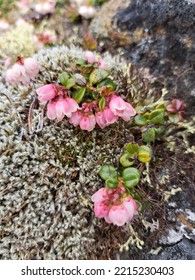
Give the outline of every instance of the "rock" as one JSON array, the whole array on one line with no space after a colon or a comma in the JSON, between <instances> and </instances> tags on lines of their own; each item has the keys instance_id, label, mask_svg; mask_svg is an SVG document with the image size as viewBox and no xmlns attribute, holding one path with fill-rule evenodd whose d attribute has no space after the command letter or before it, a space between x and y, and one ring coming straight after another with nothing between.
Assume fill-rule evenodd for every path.
<instances>
[{"instance_id":1,"label":"rock","mask_svg":"<svg viewBox=\"0 0 195 280\"><path fill-rule=\"evenodd\" d=\"M179 260L177 259L184 260L194 260L195 258L195 244L190 241L187 239L183 239L182 241L172 246L167 247L158 255L151 254L146 257L146 259L159 260Z\"/></svg>"},{"instance_id":2,"label":"rock","mask_svg":"<svg viewBox=\"0 0 195 280\"><path fill-rule=\"evenodd\" d=\"M97 37L106 40L106 47L113 50L114 47L122 47L125 56L130 59L132 63L139 67L145 69L148 77L155 82L156 87L160 87L164 85L168 88L172 95L185 100L191 107L195 105L195 87L194 83L195 75L195 11L195 1L179 0L128 0L124 8L124 3L115 6L115 0L111 0L105 5L99 15L93 21L91 25L91 31L95 33ZM114 5L118 10L112 8Z\"/></svg>"}]
</instances>

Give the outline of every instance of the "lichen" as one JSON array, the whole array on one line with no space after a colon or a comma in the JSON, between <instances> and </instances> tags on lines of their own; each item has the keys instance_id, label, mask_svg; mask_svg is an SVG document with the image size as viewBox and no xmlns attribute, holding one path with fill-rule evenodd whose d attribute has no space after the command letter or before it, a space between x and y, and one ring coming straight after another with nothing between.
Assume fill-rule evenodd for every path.
<instances>
[{"instance_id":1,"label":"lichen","mask_svg":"<svg viewBox=\"0 0 195 280\"><path fill-rule=\"evenodd\" d=\"M3 259L96 259L96 244L95 230L97 226L103 228L102 223L93 217L90 200L90 196L101 187L102 183L98 176L98 171L103 163L116 163L121 152L123 142L119 145L124 133L117 133L117 124L105 131L97 130L87 134L65 122L51 122L44 116L41 129L37 131L37 117L42 113L37 106L33 106L32 115L33 126L31 131L28 126L29 110L36 96L35 89L48 82L57 82L58 74L65 70L72 71L70 66L73 61L82 55L82 50L72 46L71 49L64 47L57 47L50 49L43 49L36 55L41 66L41 70L35 83L33 80L29 86L8 86L2 81L0 85L1 98L0 103L0 147L1 157L0 162L1 182L0 186L1 198L0 208L1 216L1 235L0 254ZM116 67L116 61L106 54L105 60L112 68ZM122 64L118 63L117 68L122 68Z\"/></svg>"},{"instance_id":2,"label":"lichen","mask_svg":"<svg viewBox=\"0 0 195 280\"><path fill-rule=\"evenodd\" d=\"M26 57L32 56L38 48L37 45L34 35L34 26L24 21L13 27L1 35L0 40L0 47L1 53L0 51L0 56L3 56L4 58L11 57L16 57L19 55Z\"/></svg>"}]
</instances>

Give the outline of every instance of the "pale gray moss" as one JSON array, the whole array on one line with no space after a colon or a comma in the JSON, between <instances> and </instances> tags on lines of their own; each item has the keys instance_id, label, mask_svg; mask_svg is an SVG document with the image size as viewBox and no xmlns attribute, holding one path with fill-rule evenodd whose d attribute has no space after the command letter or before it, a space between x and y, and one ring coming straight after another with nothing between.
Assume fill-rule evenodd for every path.
<instances>
[{"instance_id":1,"label":"pale gray moss","mask_svg":"<svg viewBox=\"0 0 195 280\"><path fill-rule=\"evenodd\" d=\"M43 49L36 55L41 66L41 70L36 80L28 86L20 85L16 87L6 85L3 80L0 84L0 92L8 95L11 100L11 104L5 95L1 94L0 105L0 171L1 175L0 180L0 258L5 259L85 259L98 257L95 248L95 227L101 227L103 222L94 217L90 197L96 190L103 186L101 180L98 176L98 172L102 163L116 163L121 152L123 144L119 145L121 134L116 133L117 124L105 130L98 129L90 133L84 132L69 125L65 120L59 123L50 121L45 116L42 131L30 134L28 130L28 116L30 105L36 96L35 89L47 83L57 82L58 74L63 71L71 72L70 64L83 55L83 51L72 46L71 50L65 47L56 47L52 49ZM113 69L123 67L108 55L105 59ZM40 116L40 108L35 107L33 111L34 116ZM16 111L19 113L19 119Z\"/></svg>"}]
</instances>

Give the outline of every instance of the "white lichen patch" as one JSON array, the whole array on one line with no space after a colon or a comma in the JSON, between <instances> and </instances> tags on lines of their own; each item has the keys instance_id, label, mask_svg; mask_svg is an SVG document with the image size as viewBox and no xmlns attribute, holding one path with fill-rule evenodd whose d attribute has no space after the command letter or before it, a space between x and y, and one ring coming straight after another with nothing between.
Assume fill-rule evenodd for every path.
<instances>
[{"instance_id":1,"label":"white lichen patch","mask_svg":"<svg viewBox=\"0 0 195 280\"><path fill-rule=\"evenodd\" d=\"M47 83L58 83L58 75L63 71L72 72L70 64L82 56L82 50L73 46L69 49L65 47L41 50L36 57L41 65L41 70L36 80L31 82L30 86L7 86L2 79L0 86L1 95L0 100L0 176L0 232L1 236L0 249L0 259L82 259L97 258L95 228L102 227L101 221L94 217L90 198L93 193L103 186L98 174L101 165L105 163L117 163L122 148L118 145L121 134L117 135L115 125L103 131L99 130L87 133L73 127L64 120L60 122L53 122L44 117L42 129L29 131L28 122L29 109L36 96L35 89ZM106 55L105 61L114 69L117 62ZM37 122L37 115L35 114L33 124Z\"/></svg>"},{"instance_id":2,"label":"white lichen patch","mask_svg":"<svg viewBox=\"0 0 195 280\"><path fill-rule=\"evenodd\" d=\"M186 216L186 217L189 221L194 222L195 222L195 212L193 212L189 209L187 209L185 210Z\"/></svg>"}]
</instances>

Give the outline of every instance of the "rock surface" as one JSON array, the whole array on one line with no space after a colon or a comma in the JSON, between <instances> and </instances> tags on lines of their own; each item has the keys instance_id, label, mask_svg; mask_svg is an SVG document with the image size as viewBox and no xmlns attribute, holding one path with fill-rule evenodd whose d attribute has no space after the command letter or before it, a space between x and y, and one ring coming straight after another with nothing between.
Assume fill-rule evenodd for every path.
<instances>
[{"instance_id":1,"label":"rock surface","mask_svg":"<svg viewBox=\"0 0 195 280\"><path fill-rule=\"evenodd\" d=\"M183 99L193 107L195 104L195 84L194 86L195 73L195 2L187 0L169 0L165 1L161 0L134 0L122 1L111 0L94 20L91 25L91 31L95 33L97 37L104 39L108 48L112 49L115 47L122 47L125 56L130 59L132 63L141 68L145 69L148 77L155 82L157 88L165 85L173 95Z\"/></svg>"},{"instance_id":2,"label":"rock surface","mask_svg":"<svg viewBox=\"0 0 195 280\"><path fill-rule=\"evenodd\" d=\"M195 1L189 0L136 0L120 1L110 0L102 9L99 15L95 18L91 24L91 30L96 36L104 42L104 49L108 49L113 53L119 52L132 62L137 67L141 69L144 76L149 79L157 89L167 86L171 97L176 97L184 100L187 105L186 111L186 115L191 116L194 112L195 106L195 86L194 82L195 78ZM165 219L167 224L166 229L160 236L155 248L148 248L143 252L138 253L136 258L141 259L195 259L194 249L195 245L195 196L193 195L195 188L191 174L186 175L184 171L186 164L185 159L180 159L182 168L173 170L173 166L168 167L168 174L170 178L178 173L178 179L174 182L170 182L170 189L181 187L182 191L178 193L168 200ZM121 259L128 259L132 252L121 254ZM153 254L156 250L159 254Z\"/></svg>"},{"instance_id":3,"label":"rock surface","mask_svg":"<svg viewBox=\"0 0 195 280\"><path fill-rule=\"evenodd\" d=\"M177 259L184 260L194 260L195 258L195 244L188 240L189 239L184 238L183 240L176 244L172 246L166 247L160 254L156 255L151 254L146 257L146 259L159 260L179 260Z\"/></svg>"}]
</instances>

